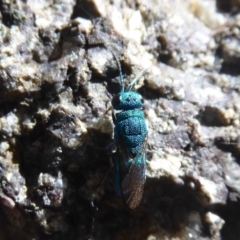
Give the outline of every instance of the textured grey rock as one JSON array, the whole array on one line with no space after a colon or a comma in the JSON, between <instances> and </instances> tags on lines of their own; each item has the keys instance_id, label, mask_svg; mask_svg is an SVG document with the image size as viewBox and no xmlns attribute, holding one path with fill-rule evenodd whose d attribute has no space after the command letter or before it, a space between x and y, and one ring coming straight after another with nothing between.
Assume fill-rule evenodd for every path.
<instances>
[{"instance_id":1,"label":"textured grey rock","mask_svg":"<svg viewBox=\"0 0 240 240\"><path fill-rule=\"evenodd\" d=\"M1 1L0 7L0 201L0 239L206 239L240 239L239 224L240 169L239 165L240 149L239 134L240 104L240 62L239 37L240 16L237 11L240 5L238 1L209 0L143 1L134 2L128 1L70 1L52 2L44 1ZM147 156L147 179L142 202L136 210L129 210L116 195L112 184L113 174L110 162L110 154L106 146L113 141L113 125L111 117L111 97L119 91L119 73L116 58L120 61L126 84L130 82L142 69L148 68L147 72L139 81L135 87L144 97L144 111L149 130Z\"/></svg>"}]
</instances>

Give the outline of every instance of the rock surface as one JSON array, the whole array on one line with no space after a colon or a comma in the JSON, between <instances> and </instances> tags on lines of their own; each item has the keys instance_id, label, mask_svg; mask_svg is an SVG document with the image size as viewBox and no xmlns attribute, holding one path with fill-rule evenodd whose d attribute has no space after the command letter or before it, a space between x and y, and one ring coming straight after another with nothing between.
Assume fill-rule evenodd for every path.
<instances>
[{"instance_id":1,"label":"rock surface","mask_svg":"<svg viewBox=\"0 0 240 240\"><path fill-rule=\"evenodd\" d=\"M97 1L93 0L87 1L5 1L0 2L0 218L0 239L67 239L71 240L80 239L203 239L240 240L240 128L240 2L236 0L181 0ZM110 163L111 155L105 148L113 141L113 125L110 108L112 96L119 91L119 71L116 58L120 61L126 85L143 69L149 67L147 72L134 87L144 97L144 111L148 125L147 178L141 204L134 210L128 209L116 195L112 182L113 174Z\"/></svg>"}]
</instances>

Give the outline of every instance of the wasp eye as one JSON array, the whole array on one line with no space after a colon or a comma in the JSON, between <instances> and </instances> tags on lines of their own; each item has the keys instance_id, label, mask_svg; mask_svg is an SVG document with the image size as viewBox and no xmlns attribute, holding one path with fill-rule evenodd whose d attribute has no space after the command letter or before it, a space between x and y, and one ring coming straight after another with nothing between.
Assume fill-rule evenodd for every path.
<instances>
[{"instance_id":1,"label":"wasp eye","mask_svg":"<svg viewBox=\"0 0 240 240\"><path fill-rule=\"evenodd\" d=\"M121 101L121 99L119 98L121 98L120 94L115 95L112 99L111 103L112 103L113 108L119 105Z\"/></svg>"},{"instance_id":2,"label":"wasp eye","mask_svg":"<svg viewBox=\"0 0 240 240\"><path fill-rule=\"evenodd\" d=\"M144 100L140 94L139 96L140 100L143 105L144 101Z\"/></svg>"}]
</instances>

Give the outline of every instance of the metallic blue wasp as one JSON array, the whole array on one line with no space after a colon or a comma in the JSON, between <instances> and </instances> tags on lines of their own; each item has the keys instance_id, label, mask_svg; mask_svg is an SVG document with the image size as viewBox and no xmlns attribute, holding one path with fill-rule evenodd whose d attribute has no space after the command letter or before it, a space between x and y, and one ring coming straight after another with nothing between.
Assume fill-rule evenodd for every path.
<instances>
[{"instance_id":1,"label":"metallic blue wasp","mask_svg":"<svg viewBox=\"0 0 240 240\"><path fill-rule=\"evenodd\" d=\"M142 110L143 101L141 95L133 91L132 88L138 79L145 73L146 69L139 73L126 89L124 89L124 82L120 64L117 59L120 75L120 82L121 88L119 93L112 98L113 116L113 121L115 125L114 132L114 138L117 150L113 157L115 172L115 186L117 193L123 200L129 208L133 209L137 207L142 197L145 180L146 157L145 153L147 130L143 111ZM115 114L114 110L118 110Z\"/></svg>"}]
</instances>

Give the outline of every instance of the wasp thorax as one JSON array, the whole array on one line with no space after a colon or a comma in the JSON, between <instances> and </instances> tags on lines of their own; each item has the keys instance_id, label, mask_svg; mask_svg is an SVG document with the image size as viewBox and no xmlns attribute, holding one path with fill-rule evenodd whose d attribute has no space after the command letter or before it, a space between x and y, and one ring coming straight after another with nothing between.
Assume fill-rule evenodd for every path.
<instances>
[{"instance_id":1,"label":"wasp thorax","mask_svg":"<svg viewBox=\"0 0 240 240\"><path fill-rule=\"evenodd\" d=\"M143 104L143 100L140 94L139 94L135 92L123 92L114 96L112 100L112 105L115 110L124 110L141 108Z\"/></svg>"}]
</instances>

